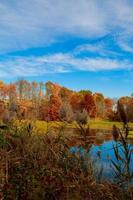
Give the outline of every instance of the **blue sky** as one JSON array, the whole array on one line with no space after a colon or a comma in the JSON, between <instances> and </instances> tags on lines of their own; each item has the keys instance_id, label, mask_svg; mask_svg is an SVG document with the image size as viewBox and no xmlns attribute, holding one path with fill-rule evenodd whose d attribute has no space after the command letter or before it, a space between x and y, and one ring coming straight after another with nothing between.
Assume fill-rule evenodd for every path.
<instances>
[{"instance_id":1,"label":"blue sky","mask_svg":"<svg viewBox=\"0 0 133 200\"><path fill-rule=\"evenodd\" d=\"M92 90L94 92L102 92L105 96L116 97L133 94L133 0L57 0L25 0L21 1L15 0L0 0L0 79L9 82L22 78L30 80L43 81L45 82L49 80L60 84L75 90L86 89Z\"/></svg>"}]
</instances>

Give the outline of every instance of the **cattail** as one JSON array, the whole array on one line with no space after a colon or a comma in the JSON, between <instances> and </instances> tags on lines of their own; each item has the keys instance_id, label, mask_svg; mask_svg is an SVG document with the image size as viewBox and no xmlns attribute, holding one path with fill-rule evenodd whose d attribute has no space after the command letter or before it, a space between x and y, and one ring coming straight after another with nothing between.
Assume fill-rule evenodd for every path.
<instances>
[{"instance_id":1,"label":"cattail","mask_svg":"<svg viewBox=\"0 0 133 200\"><path fill-rule=\"evenodd\" d=\"M97 151L97 156L100 160L101 158L101 151Z\"/></svg>"},{"instance_id":2,"label":"cattail","mask_svg":"<svg viewBox=\"0 0 133 200\"><path fill-rule=\"evenodd\" d=\"M32 133L33 127L31 123L30 122L27 126L27 131L29 135L29 137Z\"/></svg>"},{"instance_id":3,"label":"cattail","mask_svg":"<svg viewBox=\"0 0 133 200\"><path fill-rule=\"evenodd\" d=\"M91 134L90 129L90 127L89 124L85 130L85 134L86 136L90 136L90 132Z\"/></svg>"},{"instance_id":4,"label":"cattail","mask_svg":"<svg viewBox=\"0 0 133 200\"><path fill-rule=\"evenodd\" d=\"M117 125L113 125L112 135L113 135L114 140L117 140L119 137L119 129L115 126Z\"/></svg>"},{"instance_id":5,"label":"cattail","mask_svg":"<svg viewBox=\"0 0 133 200\"><path fill-rule=\"evenodd\" d=\"M124 108L123 104L119 103L121 102L119 100L117 106L119 117L120 115L120 118L124 124L127 124L128 120L127 115Z\"/></svg>"}]
</instances>

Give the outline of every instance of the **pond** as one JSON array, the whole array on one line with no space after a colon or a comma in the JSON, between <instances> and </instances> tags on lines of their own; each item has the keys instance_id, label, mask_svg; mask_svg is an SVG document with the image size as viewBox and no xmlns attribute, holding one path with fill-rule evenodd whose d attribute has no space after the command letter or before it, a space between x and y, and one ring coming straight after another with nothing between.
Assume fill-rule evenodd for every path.
<instances>
[{"instance_id":1,"label":"pond","mask_svg":"<svg viewBox=\"0 0 133 200\"><path fill-rule=\"evenodd\" d=\"M118 143L118 150L120 155L122 159L125 159L125 155L123 151L123 147L121 146L121 142L116 143L113 139L110 133L103 133L100 131L95 134L95 139L88 153L88 156L90 156L92 161L94 164L96 171L97 177L100 173L102 178L101 179L113 181L115 177L115 173L114 166L112 163L112 161L116 163L118 163L115 155L114 146L116 146ZM70 151L73 153L78 153L82 156L84 156L85 152L85 149L82 147L74 146L70 148ZM132 150L131 157L129 164L130 172L133 172L133 152ZM128 143L127 147L132 149L133 147L133 141L131 138L128 142ZM121 166L121 168L124 168L124 165L122 161L121 163L119 163ZM122 169L124 170L126 169Z\"/></svg>"}]
</instances>

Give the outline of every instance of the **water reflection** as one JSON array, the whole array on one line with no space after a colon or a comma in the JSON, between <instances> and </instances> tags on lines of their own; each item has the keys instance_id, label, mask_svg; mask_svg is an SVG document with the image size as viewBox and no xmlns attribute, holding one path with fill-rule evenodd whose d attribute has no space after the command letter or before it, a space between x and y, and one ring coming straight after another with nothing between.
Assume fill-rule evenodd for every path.
<instances>
[{"instance_id":1,"label":"water reflection","mask_svg":"<svg viewBox=\"0 0 133 200\"><path fill-rule=\"evenodd\" d=\"M102 174L104 179L108 179L113 180L115 175L114 172L113 166L111 160L112 160L116 163L117 161L113 147L116 145L116 142L112 140L110 141L105 141L102 145L98 146L93 145L91 148L89 153L92 159L96 161L96 167L99 168L103 167L103 174ZM122 158L124 158L123 148L121 147L119 147L119 152ZM133 171L133 155L130 162L130 170ZM98 152L100 152L100 156L99 157Z\"/></svg>"},{"instance_id":2,"label":"water reflection","mask_svg":"<svg viewBox=\"0 0 133 200\"><path fill-rule=\"evenodd\" d=\"M92 146L91 147L89 153L88 151L88 155L92 158L93 163L95 163L96 171L97 169L97 174L101 173L102 170L102 177L105 181L105 179L109 180L113 180L115 175L111 160L115 161L113 162L117 162L113 147L117 144L116 143L112 138L112 137L111 133L106 133L99 132L95 133L95 139ZM77 145L70 148L70 151L74 153L80 153L81 156L84 156L85 151L86 150L82 147L79 148ZM133 171L133 154L132 152L130 163L130 170ZM122 158L124 158L124 154L121 146L120 144L119 151L119 152ZM132 146L133 146L133 140L130 139L129 141L129 145Z\"/></svg>"}]
</instances>

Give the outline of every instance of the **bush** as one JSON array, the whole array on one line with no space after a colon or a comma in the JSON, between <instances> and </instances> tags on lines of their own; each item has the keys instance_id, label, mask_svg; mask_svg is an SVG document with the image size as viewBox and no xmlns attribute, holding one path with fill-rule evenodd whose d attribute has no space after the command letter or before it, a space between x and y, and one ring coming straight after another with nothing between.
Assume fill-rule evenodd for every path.
<instances>
[{"instance_id":1,"label":"bush","mask_svg":"<svg viewBox=\"0 0 133 200\"><path fill-rule=\"evenodd\" d=\"M61 121L65 121L69 123L71 123L74 119L74 114L72 110L72 108L70 104L65 102L66 103L63 103L61 107L59 112L59 116Z\"/></svg>"}]
</instances>

